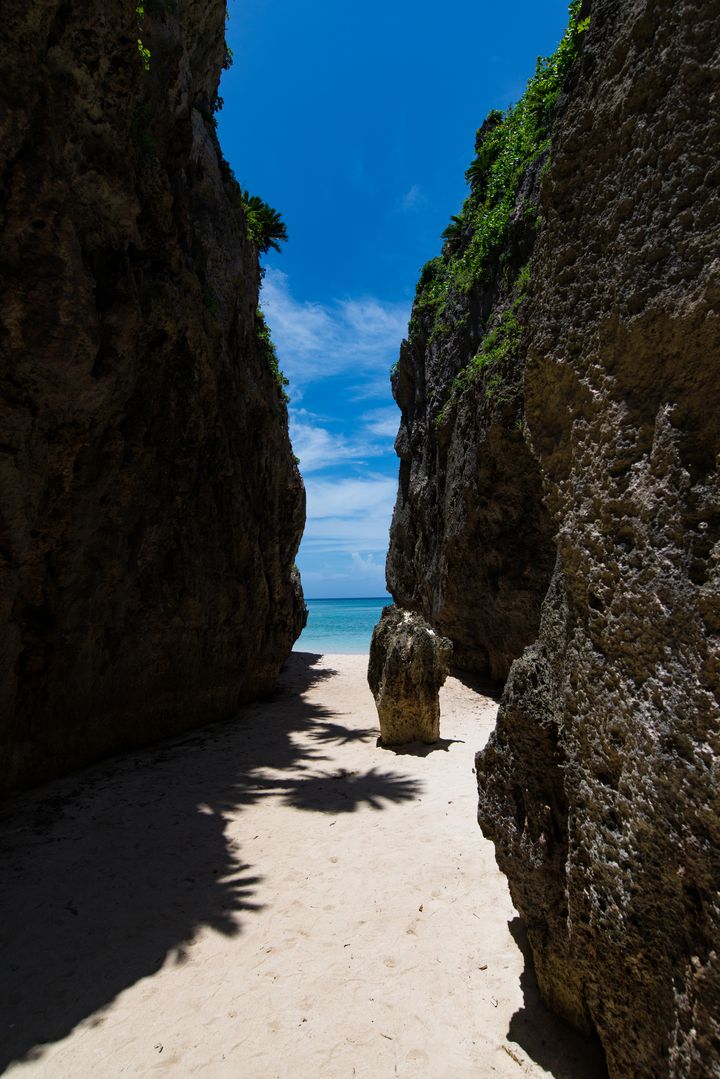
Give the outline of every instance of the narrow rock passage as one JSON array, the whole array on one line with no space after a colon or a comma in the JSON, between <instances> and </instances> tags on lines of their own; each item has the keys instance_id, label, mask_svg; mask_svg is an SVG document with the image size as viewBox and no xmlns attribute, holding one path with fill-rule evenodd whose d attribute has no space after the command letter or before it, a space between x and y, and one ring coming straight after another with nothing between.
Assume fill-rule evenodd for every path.
<instances>
[{"instance_id":1,"label":"narrow rock passage","mask_svg":"<svg viewBox=\"0 0 720 1079\"><path fill-rule=\"evenodd\" d=\"M442 743L434 750L392 751L377 747L376 711L365 680L366 656L292 655L275 698L244 709L241 722L223 723L141 753L127 755L12 801L4 811L1 828L3 879L0 913L0 945L10 971L1 981L2 1066L29 1076L65 1077L167 1074L260 1079L372 1079L550 1075L560 1079L591 1079L604 1073L587 1043L554 1020L540 1005L521 952L522 934L492 852L476 825L473 756L494 725L495 704L451 677L442 693Z\"/></svg>"}]
</instances>

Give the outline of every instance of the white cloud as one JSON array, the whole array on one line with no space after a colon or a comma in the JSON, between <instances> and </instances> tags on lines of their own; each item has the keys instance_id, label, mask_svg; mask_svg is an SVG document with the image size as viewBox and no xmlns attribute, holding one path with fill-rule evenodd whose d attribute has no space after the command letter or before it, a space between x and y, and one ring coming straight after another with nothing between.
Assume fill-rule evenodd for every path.
<instances>
[{"instance_id":1,"label":"white cloud","mask_svg":"<svg viewBox=\"0 0 720 1079\"><path fill-rule=\"evenodd\" d=\"M367 478L348 478L337 480L310 480L307 485L308 517L314 519L332 517L343 517L356 518L388 509L392 511L397 487L396 479L383 476L371 476Z\"/></svg>"},{"instance_id":2,"label":"white cloud","mask_svg":"<svg viewBox=\"0 0 720 1079\"><path fill-rule=\"evenodd\" d=\"M384 303L374 298L340 300L329 305L297 300L292 296L286 274L274 268L267 268L263 283L261 300L278 353L280 364L294 387L321 378L358 371L374 374L384 373L386 393L389 382L389 370L399 350L400 342L406 334L410 303Z\"/></svg>"},{"instance_id":3,"label":"white cloud","mask_svg":"<svg viewBox=\"0 0 720 1079\"><path fill-rule=\"evenodd\" d=\"M350 437L330 431L322 422L322 417L318 417L304 409L290 409L290 431L294 452L299 457L301 470L304 475L343 463L362 464L370 458L378 458L391 451L398 428L400 413L396 407L389 406L371 410L360 416L355 430Z\"/></svg>"},{"instance_id":4,"label":"white cloud","mask_svg":"<svg viewBox=\"0 0 720 1079\"><path fill-rule=\"evenodd\" d=\"M290 411L290 432L294 453L299 457L301 470L304 475L343 463L361 464L368 458L381 456L388 451L387 442L378 441L376 433L369 428L361 427L356 436L349 438L341 434L335 434L326 428L298 418Z\"/></svg>"},{"instance_id":5,"label":"white cloud","mask_svg":"<svg viewBox=\"0 0 720 1079\"><path fill-rule=\"evenodd\" d=\"M403 212L411 212L421 207L427 203L427 199L418 184L413 184L409 189L402 197L400 201L400 210Z\"/></svg>"},{"instance_id":6,"label":"white cloud","mask_svg":"<svg viewBox=\"0 0 720 1079\"><path fill-rule=\"evenodd\" d=\"M374 554L371 552L364 558L358 551L352 551L351 555L354 568L359 575L364 576L375 576L380 572L384 572L384 566L376 562Z\"/></svg>"},{"instance_id":7,"label":"white cloud","mask_svg":"<svg viewBox=\"0 0 720 1079\"><path fill-rule=\"evenodd\" d=\"M303 475L345 462L353 461L357 462L369 456L377 455L384 452L384 448L369 446L346 439L345 436L333 434L325 428L295 420L291 415L290 431L293 450L300 460L300 467Z\"/></svg>"},{"instance_id":8,"label":"white cloud","mask_svg":"<svg viewBox=\"0 0 720 1079\"><path fill-rule=\"evenodd\" d=\"M384 371L382 374L365 378L362 383L354 384L349 387L348 392L349 399L354 403L374 399L388 400L390 384L389 371Z\"/></svg>"},{"instance_id":9,"label":"white cloud","mask_svg":"<svg viewBox=\"0 0 720 1079\"><path fill-rule=\"evenodd\" d=\"M389 527L397 489L396 481L389 477L371 475L366 478L350 478L335 480L310 479L306 484L308 513L303 545L305 551L346 552L352 554L360 552L384 552L388 544Z\"/></svg>"},{"instance_id":10,"label":"white cloud","mask_svg":"<svg viewBox=\"0 0 720 1079\"><path fill-rule=\"evenodd\" d=\"M304 586L309 582L319 582L324 583L330 581L348 580L351 576L351 573L333 572L325 568L321 570L304 570L302 574L302 579Z\"/></svg>"},{"instance_id":11,"label":"white cloud","mask_svg":"<svg viewBox=\"0 0 720 1079\"><path fill-rule=\"evenodd\" d=\"M362 416L362 421L369 432L379 438L394 440L398 431L400 419L400 410L393 405L369 411Z\"/></svg>"}]
</instances>

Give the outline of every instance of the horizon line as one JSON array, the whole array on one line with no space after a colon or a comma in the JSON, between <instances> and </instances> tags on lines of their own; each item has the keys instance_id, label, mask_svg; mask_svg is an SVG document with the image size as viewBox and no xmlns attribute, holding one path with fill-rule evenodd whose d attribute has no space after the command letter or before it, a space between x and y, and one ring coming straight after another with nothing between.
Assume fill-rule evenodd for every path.
<instances>
[{"instance_id":1,"label":"horizon line","mask_svg":"<svg viewBox=\"0 0 720 1079\"><path fill-rule=\"evenodd\" d=\"M314 597L304 596L305 600L317 601L318 600L328 600L367 599L390 599L394 598L389 594L382 596L346 596L324 597Z\"/></svg>"}]
</instances>

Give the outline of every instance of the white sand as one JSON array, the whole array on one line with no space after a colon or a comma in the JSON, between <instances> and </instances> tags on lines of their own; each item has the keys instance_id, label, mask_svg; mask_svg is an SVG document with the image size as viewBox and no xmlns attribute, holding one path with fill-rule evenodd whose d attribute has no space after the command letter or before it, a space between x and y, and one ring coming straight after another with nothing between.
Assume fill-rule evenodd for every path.
<instances>
[{"instance_id":1,"label":"white sand","mask_svg":"<svg viewBox=\"0 0 720 1079\"><path fill-rule=\"evenodd\" d=\"M431 752L394 752L377 747L376 711L365 681L366 657L293 654L276 698L244 709L241 722L216 725L146 752L131 754L13 801L2 822L3 876L0 946L11 967L0 988L0 1063L29 1076L205 1075L238 1079L353 1079L554 1076L558 1079L588 1079L599 1074L585 1043L544 1012L508 923L518 930L505 882L475 821L474 754L492 729L496 705L451 678L442 693L442 747Z\"/></svg>"}]
</instances>

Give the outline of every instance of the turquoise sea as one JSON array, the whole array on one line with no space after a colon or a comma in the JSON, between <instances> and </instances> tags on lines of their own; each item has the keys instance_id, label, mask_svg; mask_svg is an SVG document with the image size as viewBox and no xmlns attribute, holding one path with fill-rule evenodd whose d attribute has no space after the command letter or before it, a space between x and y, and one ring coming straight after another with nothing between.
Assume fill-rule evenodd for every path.
<instances>
[{"instance_id":1,"label":"turquoise sea","mask_svg":"<svg viewBox=\"0 0 720 1079\"><path fill-rule=\"evenodd\" d=\"M307 599L308 615L307 625L294 645L294 651L320 653L361 654L369 652L370 643L374 626L379 620L383 607L392 603L391 597L382 598L338 599Z\"/></svg>"}]
</instances>

